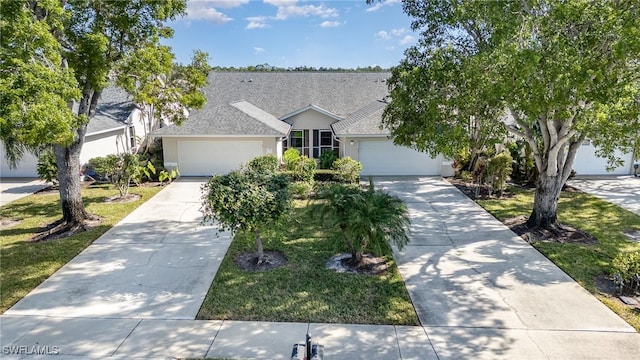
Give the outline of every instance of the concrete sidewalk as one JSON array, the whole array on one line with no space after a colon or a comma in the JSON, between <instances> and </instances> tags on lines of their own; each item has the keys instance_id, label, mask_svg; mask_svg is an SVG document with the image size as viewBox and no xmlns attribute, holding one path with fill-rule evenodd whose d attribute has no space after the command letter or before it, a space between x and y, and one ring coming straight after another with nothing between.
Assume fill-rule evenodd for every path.
<instances>
[{"instance_id":1,"label":"concrete sidewalk","mask_svg":"<svg viewBox=\"0 0 640 360\"><path fill-rule=\"evenodd\" d=\"M234 358L289 359L292 343L302 342L307 331L326 347L325 359L634 359L640 352L640 335L545 258L448 183L434 177L401 181L379 180L377 185L403 198L409 206L413 222L412 244L396 254L397 261L422 325L417 327L395 326L224 321L199 321L193 320L229 244L229 234L214 238L215 228L199 226L199 181L180 181L169 186L131 214L25 298L0 317L0 342L5 359L31 359L35 353L45 354L36 358L67 359L90 358Z\"/></svg>"},{"instance_id":2,"label":"concrete sidewalk","mask_svg":"<svg viewBox=\"0 0 640 360\"><path fill-rule=\"evenodd\" d=\"M627 210L640 215L640 177L635 177L631 175L626 176L604 177L595 177L587 179L574 179L569 181L568 184L588 193L598 197L604 200L615 204Z\"/></svg>"}]
</instances>

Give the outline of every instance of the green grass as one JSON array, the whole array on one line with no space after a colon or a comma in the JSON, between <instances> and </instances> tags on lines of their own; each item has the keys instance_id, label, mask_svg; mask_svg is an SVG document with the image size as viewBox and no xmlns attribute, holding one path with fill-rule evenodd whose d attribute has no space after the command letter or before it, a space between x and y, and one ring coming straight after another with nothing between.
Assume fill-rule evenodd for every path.
<instances>
[{"instance_id":1,"label":"green grass","mask_svg":"<svg viewBox=\"0 0 640 360\"><path fill-rule=\"evenodd\" d=\"M132 188L130 193L142 195L141 199L134 202L121 204L105 203L103 199L118 195L118 191L111 185L98 185L82 189L83 200L87 211L104 219L100 225L87 231L65 239L38 243L29 243L28 240L41 228L62 217L57 193L34 194L11 203L0 208L0 218L21 219L20 223L0 231L0 312L3 313L10 307L36 287L57 270L69 261L120 220L159 191L162 187L150 187Z\"/></svg>"},{"instance_id":2,"label":"green grass","mask_svg":"<svg viewBox=\"0 0 640 360\"><path fill-rule=\"evenodd\" d=\"M238 233L233 241L198 314L198 319L225 319L262 321L376 324L419 325L418 319L403 282L389 250L383 254L391 264L390 271L378 276L342 274L325 269L325 262L334 254L347 251L343 245L330 239L328 232L322 225L317 216L320 204L309 204L297 201L293 216L285 223L273 225L263 233L265 249L281 251L289 261L286 266L266 272L251 272L242 270L234 264L233 259L241 253L255 251L254 237L246 233Z\"/></svg>"},{"instance_id":3,"label":"green grass","mask_svg":"<svg viewBox=\"0 0 640 360\"><path fill-rule=\"evenodd\" d=\"M620 253L640 249L640 243L631 242L624 236L624 231L633 230L640 230L640 216L591 195L580 192L563 192L558 205L558 216L559 222L581 229L591 234L599 241L594 245L585 245L568 243L542 242L537 242L533 245L544 255L551 260L585 288L592 293L640 332L640 312L631 310L605 294L600 293L597 289L595 281L596 277L609 274L610 264L614 257ZM521 215L529 216L533 205L533 191L513 187L509 190L517 195L509 199L483 200L477 202L500 220Z\"/></svg>"}]
</instances>

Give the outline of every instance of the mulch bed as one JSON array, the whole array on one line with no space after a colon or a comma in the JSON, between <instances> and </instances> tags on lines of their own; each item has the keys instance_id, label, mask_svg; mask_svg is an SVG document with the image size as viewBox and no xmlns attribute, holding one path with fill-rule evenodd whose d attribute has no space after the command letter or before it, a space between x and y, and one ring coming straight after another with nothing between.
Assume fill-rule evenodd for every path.
<instances>
[{"instance_id":1,"label":"mulch bed","mask_svg":"<svg viewBox=\"0 0 640 360\"><path fill-rule=\"evenodd\" d=\"M258 264L258 258L257 253L242 253L234 258L234 262L237 266L246 271L258 272L269 271L286 265L287 261L286 257L281 253L277 251L264 251L264 253L266 260L260 264Z\"/></svg>"},{"instance_id":2,"label":"mulch bed","mask_svg":"<svg viewBox=\"0 0 640 360\"><path fill-rule=\"evenodd\" d=\"M388 270L389 266L387 262L382 258L374 256L370 254L364 254L360 262L356 263L353 263L351 254L346 253L342 253L333 256L326 262L326 268L341 273L353 274L372 275L377 275L383 273Z\"/></svg>"}]
</instances>

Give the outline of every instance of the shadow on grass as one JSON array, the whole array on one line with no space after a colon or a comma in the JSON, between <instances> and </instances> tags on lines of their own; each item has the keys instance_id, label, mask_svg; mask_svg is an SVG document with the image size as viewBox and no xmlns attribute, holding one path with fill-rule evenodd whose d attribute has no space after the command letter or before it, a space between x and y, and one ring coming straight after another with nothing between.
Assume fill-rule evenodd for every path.
<instances>
[{"instance_id":1,"label":"shadow on grass","mask_svg":"<svg viewBox=\"0 0 640 360\"><path fill-rule=\"evenodd\" d=\"M326 261L337 252L345 252L346 248L328 238L329 231L323 228L317 215L320 205L305 204L295 210L293 217L287 221L272 226L263 232L264 249L281 251L289 261L285 267L266 272L257 273L240 270L233 262L234 257L245 252L255 252L254 238L249 234L239 233L234 239L220 268L198 315L198 319L225 319L255 321L312 322L335 323L417 325L417 317L395 264L384 274L377 276L346 274L336 273L325 268ZM392 258L389 250L386 257Z\"/></svg>"}]
</instances>

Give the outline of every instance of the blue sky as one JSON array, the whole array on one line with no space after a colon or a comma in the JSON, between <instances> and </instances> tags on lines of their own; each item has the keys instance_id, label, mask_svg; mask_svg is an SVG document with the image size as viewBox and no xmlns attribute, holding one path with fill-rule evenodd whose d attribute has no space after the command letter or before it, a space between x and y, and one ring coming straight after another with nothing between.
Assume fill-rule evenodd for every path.
<instances>
[{"instance_id":1,"label":"blue sky","mask_svg":"<svg viewBox=\"0 0 640 360\"><path fill-rule=\"evenodd\" d=\"M388 0L368 6L364 0L347 0L315 1L293 0L189 0L188 5L188 15L170 24L175 30L174 38L162 42L172 47L178 62L188 63L195 48L208 52L211 66L231 66L240 67L267 63L273 66L286 68L300 66L353 68L377 65L386 68L397 65L403 57L404 49L416 43L417 35L410 30L411 19L402 10L400 0Z\"/></svg>"}]
</instances>

